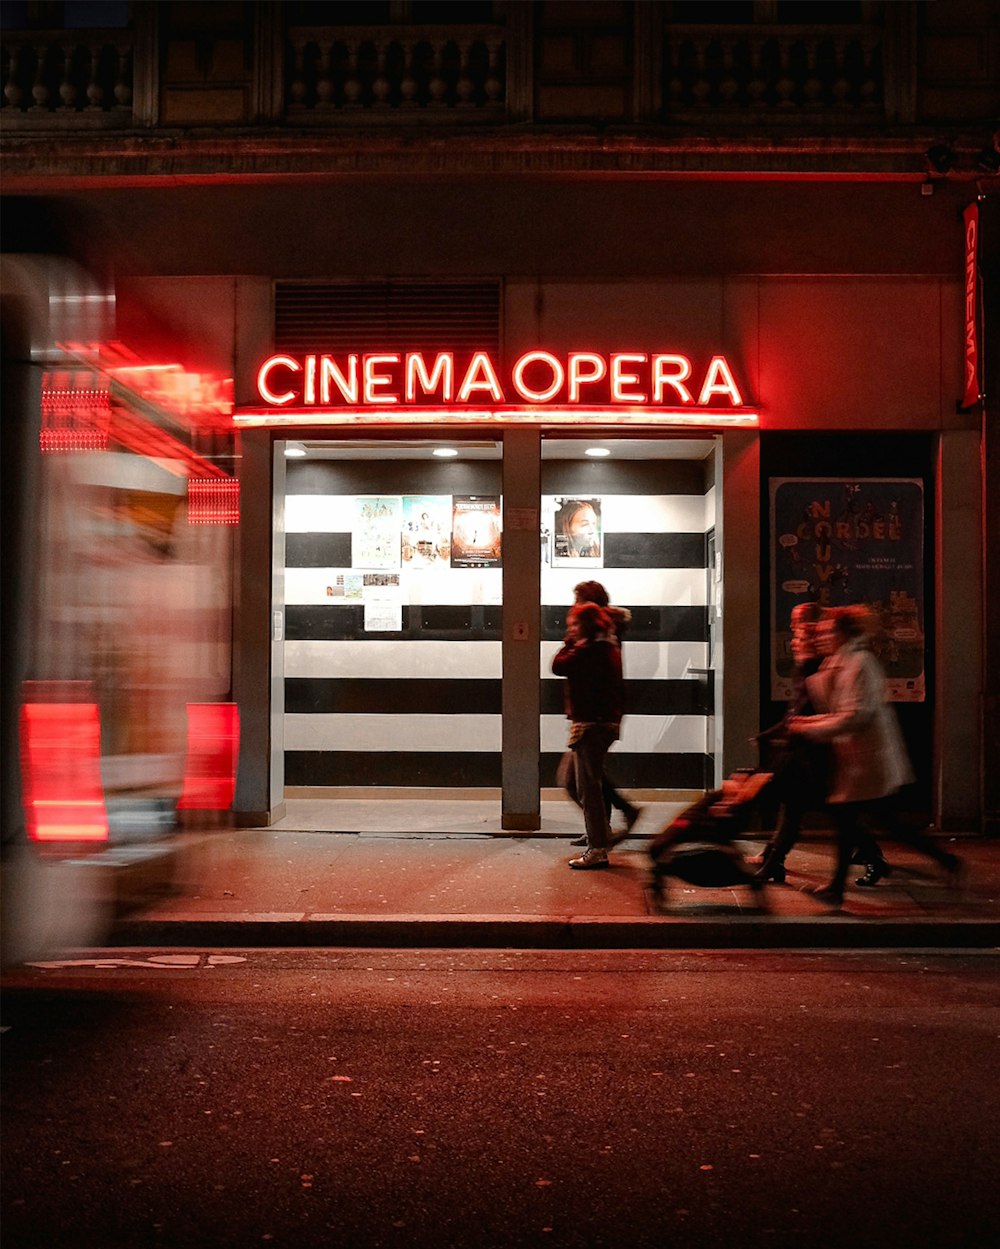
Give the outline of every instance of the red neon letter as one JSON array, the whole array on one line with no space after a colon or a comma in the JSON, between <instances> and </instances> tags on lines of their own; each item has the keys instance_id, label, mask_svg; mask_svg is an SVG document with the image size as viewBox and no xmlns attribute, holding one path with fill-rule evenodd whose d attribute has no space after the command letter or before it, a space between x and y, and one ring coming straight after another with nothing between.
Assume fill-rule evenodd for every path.
<instances>
[{"instance_id":1,"label":"red neon letter","mask_svg":"<svg viewBox=\"0 0 1000 1249\"><path fill-rule=\"evenodd\" d=\"M305 360L305 376L303 392L303 404L314 405L316 401L316 367L317 359L315 355L306 355Z\"/></svg>"},{"instance_id":2,"label":"red neon letter","mask_svg":"<svg viewBox=\"0 0 1000 1249\"><path fill-rule=\"evenodd\" d=\"M622 367L623 362L632 363L643 363L649 358L645 353L637 354L622 354L616 353L611 356L612 382L612 399L616 402L631 402L646 403L647 395L643 392L637 392L627 393L624 387L637 385L640 381L638 374L631 372L623 372Z\"/></svg>"},{"instance_id":3,"label":"red neon letter","mask_svg":"<svg viewBox=\"0 0 1000 1249\"><path fill-rule=\"evenodd\" d=\"M454 372L454 355L450 352L436 354L433 370L428 374L422 353L408 353L405 358L405 402L410 403L415 402L418 382L423 394L432 394L440 387L442 392L441 399L444 404L452 401Z\"/></svg>"},{"instance_id":4,"label":"red neon letter","mask_svg":"<svg viewBox=\"0 0 1000 1249\"><path fill-rule=\"evenodd\" d=\"M503 402L504 396L491 361L486 353L477 351L472 358L457 397L459 402L467 402L472 391L484 390L497 402Z\"/></svg>"},{"instance_id":5,"label":"red neon letter","mask_svg":"<svg viewBox=\"0 0 1000 1249\"><path fill-rule=\"evenodd\" d=\"M391 385L393 380L390 374L376 372L376 365L399 363L401 357L397 354L364 356L364 400L366 404L395 404L399 402L399 395L381 395L375 392L377 387Z\"/></svg>"},{"instance_id":6,"label":"red neon letter","mask_svg":"<svg viewBox=\"0 0 1000 1249\"><path fill-rule=\"evenodd\" d=\"M602 380L607 375L607 364L603 356L593 353L571 353L568 358L568 375L569 379L568 402L573 403L579 402L581 385ZM593 371L587 372L581 369L582 364L589 364L593 366Z\"/></svg>"},{"instance_id":7,"label":"red neon letter","mask_svg":"<svg viewBox=\"0 0 1000 1249\"><path fill-rule=\"evenodd\" d=\"M258 392L267 403L278 405L283 405L293 401L296 391L289 390L279 395L271 391L269 385L269 376L272 369L277 366L283 366L294 372L301 372L301 367L296 360L288 356L277 355L271 357L262 364L258 372L257 381Z\"/></svg>"},{"instance_id":8,"label":"red neon letter","mask_svg":"<svg viewBox=\"0 0 1000 1249\"><path fill-rule=\"evenodd\" d=\"M663 403L664 387L671 386L682 403L692 403L692 396L683 383L691 374L691 364L687 357L678 355L655 355L652 360L653 392L654 402L658 404Z\"/></svg>"},{"instance_id":9,"label":"red neon letter","mask_svg":"<svg viewBox=\"0 0 1000 1249\"><path fill-rule=\"evenodd\" d=\"M742 400L725 358L720 356L715 356L711 360L704 384L699 397L699 404L706 404L713 394L728 395L733 406L742 406Z\"/></svg>"},{"instance_id":10,"label":"red neon letter","mask_svg":"<svg viewBox=\"0 0 1000 1249\"><path fill-rule=\"evenodd\" d=\"M348 376L345 377L333 358L325 355L320 358L320 390L322 405L331 404L331 383L336 386L345 403L358 405L359 397L358 354L350 354L348 358Z\"/></svg>"},{"instance_id":11,"label":"red neon letter","mask_svg":"<svg viewBox=\"0 0 1000 1249\"><path fill-rule=\"evenodd\" d=\"M522 397L528 401L543 403L552 399L563 386L565 379L565 371L559 361L550 353L542 351L534 351L525 354L516 362L513 372L513 383L515 388ZM523 379L525 369L534 361L542 361L548 365L552 371L553 379L549 387L544 390L536 391L526 386Z\"/></svg>"}]
</instances>

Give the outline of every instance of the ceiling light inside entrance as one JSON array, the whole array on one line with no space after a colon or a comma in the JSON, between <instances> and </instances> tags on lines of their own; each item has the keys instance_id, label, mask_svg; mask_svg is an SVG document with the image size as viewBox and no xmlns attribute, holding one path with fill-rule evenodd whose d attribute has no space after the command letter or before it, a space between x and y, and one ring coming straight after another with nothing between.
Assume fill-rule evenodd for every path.
<instances>
[{"instance_id":1,"label":"ceiling light inside entrance","mask_svg":"<svg viewBox=\"0 0 1000 1249\"><path fill-rule=\"evenodd\" d=\"M452 458L457 457L459 453L457 449L448 447L438 447L433 450L432 454L437 457L442 458Z\"/></svg>"},{"instance_id":2,"label":"ceiling light inside entrance","mask_svg":"<svg viewBox=\"0 0 1000 1249\"><path fill-rule=\"evenodd\" d=\"M610 456L611 453L609 449L602 447L590 447L585 450L585 455L594 458L602 458Z\"/></svg>"},{"instance_id":3,"label":"ceiling light inside entrance","mask_svg":"<svg viewBox=\"0 0 1000 1249\"><path fill-rule=\"evenodd\" d=\"M285 443L284 454L286 458L300 458L307 456L307 448L303 443L294 441L289 441Z\"/></svg>"}]
</instances>

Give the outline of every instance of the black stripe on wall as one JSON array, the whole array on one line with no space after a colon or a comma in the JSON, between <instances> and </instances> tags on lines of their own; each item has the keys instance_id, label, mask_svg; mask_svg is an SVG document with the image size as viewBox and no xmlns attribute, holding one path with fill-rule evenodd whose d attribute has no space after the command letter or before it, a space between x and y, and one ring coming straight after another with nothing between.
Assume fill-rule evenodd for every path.
<instances>
[{"instance_id":1,"label":"black stripe on wall","mask_svg":"<svg viewBox=\"0 0 1000 1249\"><path fill-rule=\"evenodd\" d=\"M705 568L705 536L700 533L605 533L604 568ZM351 568L351 534L342 532L326 533L287 533L285 567ZM594 570L582 569L581 576Z\"/></svg>"},{"instance_id":2,"label":"black stripe on wall","mask_svg":"<svg viewBox=\"0 0 1000 1249\"><path fill-rule=\"evenodd\" d=\"M499 641L502 635L502 609L498 606L402 605L402 631L369 633L364 630L364 604L346 604L339 606L320 604L291 604L285 608L286 639L290 641L329 641L350 639L395 640L462 640ZM631 641L708 641L707 609L703 606L665 606L634 609L625 646ZM543 640L558 641L564 637L566 609L545 607L542 611Z\"/></svg>"},{"instance_id":3,"label":"black stripe on wall","mask_svg":"<svg viewBox=\"0 0 1000 1249\"><path fill-rule=\"evenodd\" d=\"M697 753L685 753L639 754L615 752L607 756L607 773L615 787L653 789L706 789L711 787L714 774L714 762L711 756ZM548 787L557 786L556 774L561 754L546 753L541 756L541 786Z\"/></svg>"},{"instance_id":4,"label":"black stripe on wall","mask_svg":"<svg viewBox=\"0 0 1000 1249\"><path fill-rule=\"evenodd\" d=\"M374 460L301 460L289 462L286 469L285 495L327 495L331 496L429 494L501 494L501 465L499 460L458 460L450 462L436 459L392 459L392 442L386 442L385 457ZM428 453L432 444L428 441Z\"/></svg>"},{"instance_id":5,"label":"black stripe on wall","mask_svg":"<svg viewBox=\"0 0 1000 1249\"><path fill-rule=\"evenodd\" d=\"M285 784L291 786L432 786L446 789L459 787L500 787L502 773L501 754L497 752L344 752L287 751L284 756Z\"/></svg>"},{"instance_id":6,"label":"black stripe on wall","mask_svg":"<svg viewBox=\"0 0 1000 1249\"><path fill-rule=\"evenodd\" d=\"M501 714L502 684L500 680L479 679L287 678L285 682L285 712L302 714ZM712 714L711 686L700 680L631 680L626 682L626 708L632 714L657 715ZM541 712L548 715L563 714L564 682L556 677L541 681Z\"/></svg>"},{"instance_id":7,"label":"black stripe on wall","mask_svg":"<svg viewBox=\"0 0 1000 1249\"><path fill-rule=\"evenodd\" d=\"M291 786L426 786L444 789L462 787L500 787L502 770L500 753L450 752L336 752L290 751L285 753L285 784ZM713 767L712 757L696 753L643 755L616 753L608 756L608 771L616 785L625 788L678 789L705 789L710 787ZM561 754L541 755L541 785L547 788L556 786L556 772Z\"/></svg>"}]
</instances>

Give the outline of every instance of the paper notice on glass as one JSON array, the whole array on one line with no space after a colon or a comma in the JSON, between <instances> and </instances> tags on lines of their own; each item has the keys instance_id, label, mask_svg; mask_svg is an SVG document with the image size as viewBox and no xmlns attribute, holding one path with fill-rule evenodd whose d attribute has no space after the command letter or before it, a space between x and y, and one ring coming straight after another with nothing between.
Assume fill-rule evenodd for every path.
<instances>
[{"instance_id":1,"label":"paper notice on glass","mask_svg":"<svg viewBox=\"0 0 1000 1249\"><path fill-rule=\"evenodd\" d=\"M402 632L402 603L397 599L372 599L366 598L364 604L364 632Z\"/></svg>"}]
</instances>

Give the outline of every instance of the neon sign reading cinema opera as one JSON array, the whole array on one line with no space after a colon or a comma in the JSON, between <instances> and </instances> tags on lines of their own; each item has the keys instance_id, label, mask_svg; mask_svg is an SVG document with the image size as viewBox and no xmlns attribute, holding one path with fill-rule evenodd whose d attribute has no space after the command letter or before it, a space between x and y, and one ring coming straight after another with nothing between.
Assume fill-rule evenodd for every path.
<instances>
[{"instance_id":1,"label":"neon sign reading cinema opera","mask_svg":"<svg viewBox=\"0 0 1000 1249\"><path fill-rule=\"evenodd\" d=\"M258 368L255 387L264 407L242 408L235 418L242 424L334 424L356 421L469 420L586 421L601 422L638 419L651 423L757 424L757 412L747 407L725 356L716 355L699 365L686 355L642 352L570 352L561 356L541 349L525 352L506 371L485 351L459 358L454 352L421 352L271 355Z\"/></svg>"}]
</instances>

